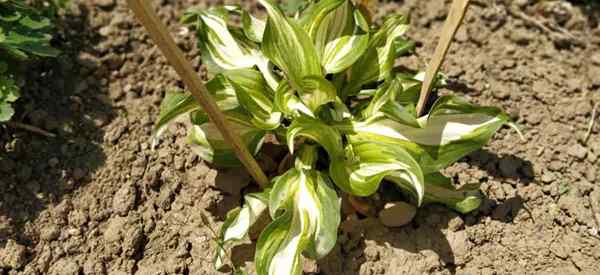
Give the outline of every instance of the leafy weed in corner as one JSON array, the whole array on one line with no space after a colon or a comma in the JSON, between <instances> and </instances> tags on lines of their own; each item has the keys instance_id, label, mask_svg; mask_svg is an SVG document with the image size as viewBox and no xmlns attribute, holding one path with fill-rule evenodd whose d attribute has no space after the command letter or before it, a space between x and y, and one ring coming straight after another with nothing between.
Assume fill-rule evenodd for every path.
<instances>
[{"instance_id":1,"label":"leafy weed in corner","mask_svg":"<svg viewBox=\"0 0 600 275\"><path fill-rule=\"evenodd\" d=\"M16 69L16 63L26 60L33 56L44 57L54 57L61 53L50 45L51 36L50 33L52 26L49 18L43 16L20 0L0 0L0 122L8 121L14 113L12 105L20 96L19 88L16 84L15 78L19 75Z\"/></svg>"},{"instance_id":2,"label":"leafy weed in corner","mask_svg":"<svg viewBox=\"0 0 600 275\"><path fill-rule=\"evenodd\" d=\"M248 239L248 232L263 212L271 216L272 221L262 232L256 244L255 263L257 275L301 274L303 257L318 259L327 255L336 244L340 219L340 192L362 197L373 195L384 180L392 183L418 206L437 202L464 214L478 208L481 202L479 186L467 185L458 190L439 171L486 144L498 129L505 125L513 125L509 117L498 108L476 106L456 96L441 96L433 105L426 116L417 117L415 110L423 74L412 74L393 67L398 56L410 54L413 46L404 36L408 28L407 16L393 14L384 19L382 25L369 25L363 13L348 0L323 0L312 3L293 17L288 17L273 0L259 0L268 13L268 19L257 18L234 4L205 10L193 9L185 13L182 22L196 29L203 60L213 78L205 85L227 117L230 125L242 138L251 152L258 155L268 137L286 145L294 161L289 169L273 179L270 186L261 192L245 195L243 206L229 212L218 234L219 247L214 262L217 269L225 264L228 249ZM153 140L155 144L168 124L183 116L191 121L187 139L193 151L206 161L218 167L241 167L239 160L192 96L183 91L170 91L163 101ZM229 22L231 14L241 17L241 26Z\"/></svg>"}]
</instances>

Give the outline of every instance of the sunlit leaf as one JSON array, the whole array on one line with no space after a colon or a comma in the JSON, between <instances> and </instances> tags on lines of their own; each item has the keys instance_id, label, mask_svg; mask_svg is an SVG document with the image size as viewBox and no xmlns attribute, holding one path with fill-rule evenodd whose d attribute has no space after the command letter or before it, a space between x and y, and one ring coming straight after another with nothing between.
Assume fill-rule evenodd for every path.
<instances>
[{"instance_id":1,"label":"sunlit leaf","mask_svg":"<svg viewBox=\"0 0 600 275\"><path fill-rule=\"evenodd\" d=\"M242 242L247 241L250 228L254 225L257 220L268 208L268 203L270 190L268 189L262 192L244 195L244 204L242 208L237 208L230 211L222 225L219 234L217 252L215 256L214 262L216 269L220 269L224 264L226 256L226 252L225 250Z\"/></svg>"},{"instance_id":2,"label":"sunlit leaf","mask_svg":"<svg viewBox=\"0 0 600 275\"><path fill-rule=\"evenodd\" d=\"M303 169L293 168L285 174L275 179L273 189L271 193L269 205L273 221L263 232L259 238L255 258L256 267L258 275L277 274L301 274L302 260L301 255L303 251L307 251L307 256L317 259L321 258L328 254L335 244L337 237L337 231L340 221L340 201L326 175L310 169ZM317 154L314 149L310 147L310 153L304 155L303 150L298 154L308 159L301 162L311 167L310 160L315 158L310 154Z\"/></svg>"},{"instance_id":3,"label":"sunlit leaf","mask_svg":"<svg viewBox=\"0 0 600 275\"><path fill-rule=\"evenodd\" d=\"M332 162L330 168L330 175L335 183L343 190L354 195L361 196L367 196L376 192L383 178L393 173L403 173L417 195L418 205L422 200L424 189L424 184L423 174L417 162L407 151L400 147L389 144L372 141L352 143L347 147L346 154L346 158L343 163L337 162Z\"/></svg>"},{"instance_id":4,"label":"sunlit leaf","mask_svg":"<svg viewBox=\"0 0 600 275\"><path fill-rule=\"evenodd\" d=\"M345 89L346 95L353 95L357 93L363 85L376 81L381 81L390 77L396 55L396 45L394 41L408 30L408 25L406 17L399 15L393 15L386 19L383 26L370 38L368 45L367 50L351 68L349 83Z\"/></svg>"},{"instance_id":5,"label":"sunlit leaf","mask_svg":"<svg viewBox=\"0 0 600 275\"><path fill-rule=\"evenodd\" d=\"M425 175L425 183L426 181L425 192L423 198L423 203L426 204L437 203L442 204L459 212L465 214L477 209L481 204L482 200L482 196L478 185L466 185L458 189L453 186L450 179L436 172L434 173ZM401 174L395 173L386 177L385 179L395 183L400 189L411 196L416 199L417 195L414 191L410 182L406 180L405 176Z\"/></svg>"},{"instance_id":6,"label":"sunlit leaf","mask_svg":"<svg viewBox=\"0 0 600 275\"><path fill-rule=\"evenodd\" d=\"M432 109L431 115L418 118L420 128L381 116L362 122L354 122L353 127L354 134L348 136L352 140L377 141L395 144L404 148L413 155L422 167L425 174L435 172L485 145L497 130L505 124L510 124L510 118L498 108L488 107L477 107L455 97L449 96L440 98Z\"/></svg>"},{"instance_id":7,"label":"sunlit leaf","mask_svg":"<svg viewBox=\"0 0 600 275\"><path fill-rule=\"evenodd\" d=\"M302 81L305 77L315 75L321 75L322 72L318 56L315 48L307 34L296 22L287 18L276 4L271 0L258 0L266 9L269 16L263 38L262 50L265 55L286 74L291 85L295 90L300 90L302 86Z\"/></svg>"}]
</instances>

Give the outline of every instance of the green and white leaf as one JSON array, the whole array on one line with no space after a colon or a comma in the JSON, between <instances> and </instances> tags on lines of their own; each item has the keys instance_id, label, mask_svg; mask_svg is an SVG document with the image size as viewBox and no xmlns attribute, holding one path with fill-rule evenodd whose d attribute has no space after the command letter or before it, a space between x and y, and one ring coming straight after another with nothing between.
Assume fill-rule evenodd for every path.
<instances>
[{"instance_id":1,"label":"green and white leaf","mask_svg":"<svg viewBox=\"0 0 600 275\"><path fill-rule=\"evenodd\" d=\"M193 126L188 131L187 141L191 146L192 150L198 154L200 158L217 166L222 167L239 167L241 164L234 150L224 139L214 124L201 119L199 124L193 122ZM239 135L246 145L249 151L253 154L257 154L260 150L263 144L267 131L257 128L250 122L251 118L246 114L239 110L233 110L226 113L230 128L234 132Z\"/></svg>"},{"instance_id":2,"label":"green and white leaf","mask_svg":"<svg viewBox=\"0 0 600 275\"><path fill-rule=\"evenodd\" d=\"M335 244L337 237L337 231L340 221L340 202L332 185L325 174L317 171L293 168L285 174L275 179L269 202L270 211L273 217L273 221L263 232L259 238L255 258L257 275L301 274L302 268L302 252L306 251L308 256L317 259L321 258L328 254Z\"/></svg>"},{"instance_id":3,"label":"green and white leaf","mask_svg":"<svg viewBox=\"0 0 600 275\"><path fill-rule=\"evenodd\" d=\"M435 172L485 145L497 130L505 124L511 124L509 117L498 108L474 106L456 97L448 96L439 99L432 109L431 114L418 119L420 128L381 116L377 116L363 122L354 122L352 132L349 136L350 142L365 141L379 141L394 144L404 148L417 160L426 174Z\"/></svg>"},{"instance_id":4,"label":"green and white leaf","mask_svg":"<svg viewBox=\"0 0 600 275\"><path fill-rule=\"evenodd\" d=\"M271 62L278 66L285 74L291 85L296 90L301 90L303 79L308 76L317 75L322 75L322 72L317 52L308 35L295 21L286 17L278 6L271 0L258 0L266 9L269 16L263 37L262 50L265 56L267 56Z\"/></svg>"},{"instance_id":5,"label":"green and white leaf","mask_svg":"<svg viewBox=\"0 0 600 275\"><path fill-rule=\"evenodd\" d=\"M369 35L359 25L355 23L355 13L360 11L355 10L351 2L347 0L342 1L338 0L325 0L317 3L311 8L303 19L303 24L309 35L313 40L322 65L327 74L334 73L339 73L350 67L353 63L357 61L366 50L368 45Z\"/></svg>"},{"instance_id":6,"label":"green and white leaf","mask_svg":"<svg viewBox=\"0 0 600 275\"><path fill-rule=\"evenodd\" d=\"M176 121L185 115L195 111L201 111L201 105L194 99L192 95L186 92L176 90L167 92L161 104L160 109L159 118L154 127L152 138L152 147L155 147L158 142L161 135L169 124ZM219 74L206 84L207 89L216 101L219 108L224 111L232 110L238 108L239 104L236 95L236 91L232 85L223 75Z\"/></svg>"},{"instance_id":7,"label":"green and white leaf","mask_svg":"<svg viewBox=\"0 0 600 275\"><path fill-rule=\"evenodd\" d=\"M224 73L230 80L236 92L238 102L252 117L252 123L258 128L266 130L273 130L279 126L282 114L273 110L273 93L267 85L265 80L257 70L241 69L237 70L231 70Z\"/></svg>"},{"instance_id":8,"label":"green and white leaf","mask_svg":"<svg viewBox=\"0 0 600 275\"><path fill-rule=\"evenodd\" d=\"M268 203L270 190L268 189L259 193L253 193L245 195L244 198L245 203L242 208L237 208L230 211L221 227L219 234L218 245L217 252L215 256L214 263L216 269L220 269L223 265L227 254L226 249L230 249L232 247L248 240L248 233L250 229L255 223L260 216L268 210Z\"/></svg>"},{"instance_id":9,"label":"green and white leaf","mask_svg":"<svg viewBox=\"0 0 600 275\"><path fill-rule=\"evenodd\" d=\"M346 95L354 95L360 90L363 85L376 81L381 81L390 78L391 72L393 67L396 54L395 43L396 38L401 37L408 29L408 23L406 17L399 15L393 15L386 19L383 26L373 35L369 41L367 50L350 69L349 83L346 88Z\"/></svg>"},{"instance_id":10,"label":"green and white leaf","mask_svg":"<svg viewBox=\"0 0 600 275\"><path fill-rule=\"evenodd\" d=\"M303 114L314 118L315 116L313 112L304 104L296 94L295 90L291 88L287 81L283 80L280 84L275 93L274 103L274 107L276 111L281 112L289 118L297 117Z\"/></svg>"},{"instance_id":11,"label":"green and white leaf","mask_svg":"<svg viewBox=\"0 0 600 275\"><path fill-rule=\"evenodd\" d=\"M247 38L257 43L261 43L263 38L264 31L266 26L266 21L262 20L255 17L248 12L242 9L241 5L226 5L223 7L229 11L234 12L240 15L243 28L243 30Z\"/></svg>"},{"instance_id":12,"label":"green and white leaf","mask_svg":"<svg viewBox=\"0 0 600 275\"><path fill-rule=\"evenodd\" d=\"M306 116L302 116L295 119L289 127L287 131L286 138L290 152L294 153L294 141L296 138L301 136L313 140L323 147L327 151L331 162L342 159L343 157L343 145L340 133L334 128L318 120Z\"/></svg>"},{"instance_id":13,"label":"green and white leaf","mask_svg":"<svg viewBox=\"0 0 600 275\"><path fill-rule=\"evenodd\" d=\"M422 171L417 162L408 152L400 147L389 144L372 141L355 142L346 147L346 158L344 162L332 162L330 166L330 175L337 186L346 192L358 196L368 196L376 192L383 178L393 173L403 174L407 180L417 196L417 201L420 206L424 194L425 184Z\"/></svg>"},{"instance_id":14,"label":"green and white leaf","mask_svg":"<svg viewBox=\"0 0 600 275\"><path fill-rule=\"evenodd\" d=\"M458 189L453 186L451 180L436 172L434 173L425 175L425 180L426 184L423 202L425 204L437 203L442 204L461 213L466 214L480 207L482 200L482 196L479 190L479 185L467 184ZM404 192L416 199L417 195L414 191L409 181L407 181L405 175L394 173L384 178L394 183Z\"/></svg>"},{"instance_id":15,"label":"green and white leaf","mask_svg":"<svg viewBox=\"0 0 600 275\"><path fill-rule=\"evenodd\" d=\"M302 79L302 88L299 92L300 98L305 105L315 114L321 106L326 104L337 100L337 92L336 87L327 80L321 76L308 76Z\"/></svg>"}]
</instances>

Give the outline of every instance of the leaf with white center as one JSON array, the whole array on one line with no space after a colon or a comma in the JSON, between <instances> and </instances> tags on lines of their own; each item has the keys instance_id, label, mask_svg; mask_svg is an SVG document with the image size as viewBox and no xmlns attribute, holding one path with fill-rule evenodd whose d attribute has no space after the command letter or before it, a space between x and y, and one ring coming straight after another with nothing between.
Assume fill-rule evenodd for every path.
<instances>
[{"instance_id":1,"label":"leaf with white center","mask_svg":"<svg viewBox=\"0 0 600 275\"><path fill-rule=\"evenodd\" d=\"M214 8L207 10L198 10L196 9L187 11L182 20L185 23L190 23L195 24L198 29L199 42L204 62L212 73L220 72L224 70L229 70L253 67L256 63L256 54L250 46L236 38L230 31L227 24L228 14L228 10L223 8Z\"/></svg>"},{"instance_id":2,"label":"leaf with white center","mask_svg":"<svg viewBox=\"0 0 600 275\"><path fill-rule=\"evenodd\" d=\"M210 73L217 73L228 70L243 69L249 68L257 66L272 89L275 89L279 79L273 71L268 59L260 52L254 40L262 39L264 29L261 25L261 21L249 15L244 11L240 9L244 26L243 31L227 25L228 13L232 11L232 6L225 6L225 8L214 8L207 11L195 9L190 10L182 17L182 22L188 24L193 25L198 29L199 42L199 46L201 50L204 63L207 67Z\"/></svg>"},{"instance_id":3,"label":"leaf with white center","mask_svg":"<svg viewBox=\"0 0 600 275\"><path fill-rule=\"evenodd\" d=\"M268 189L259 193L253 193L245 195L244 198L245 203L242 208L237 208L230 211L220 229L218 243L217 252L215 256L214 263L216 269L220 269L224 265L226 254L227 254L226 249L228 249L243 242L247 241L250 228L254 225L258 218L267 211L270 190Z\"/></svg>"},{"instance_id":4,"label":"leaf with white center","mask_svg":"<svg viewBox=\"0 0 600 275\"><path fill-rule=\"evenodd\" d=\"M285 73L292 87L297 90L301 90L303 77L314 75L322 75L319 59L315 48L307 34L295 21L287 19L278 6L271 0L258 0L266 9L269 16L263 37L262 50L267 57Z\"/></svg>"},{"instance_id":5,"label":"leaf with white center","mask_svg":"<svg viewBox=\"0 0 600 275\"><path fill-rule=\"evenodd\" d=\"M296 94L295 90L290 87L287 81L282 81L277 89L275 93L274 103L274 107L276 111L281 112L289 118L293 117L297 117L303 114L314 118L315 116L313 112L304 104Z\"/></svg>"},{"instance_id":6,"label":"leaf with white center","mask_svg":"<svg viewBox=\"0 0 600 275\"><path fill-rule=\"evenodd\" d=\"M337 186L346 192L359 196L368 196L376 192L380 184L384 177L393 173L404 173L418 196L418 205L422 201L424 186L423 174L416 160L405 150L400 147L389 144L372 141L353 143L347 147L346 158L344 162L336 162L331 164L330 169L330 175Z\"/></svg>"},{"instance_id":7,"label":"leaf with white center","mask_svg":"<svg viewBox=\"0 0 600 275\"><path fill-rule=\"evenodd\" d=\"M498 108L488 107L481 107L469 104L455 97L448 96L438 99L429 116L425 116L418 119L419 127L412 126L398 121L380 116L375 117L363 122L354 122L348 137L352 142L361 141L379 141L398 145L410 152L419 163L425 173L436 172L441 169L485 145L498 129L506 124L511 125L509 117Z\"/></svg>"},{"instance_id":8,"label":"leaf with white center","mask_svg":"<svg viewBox=\"0 0 600 275\"><path fill-rule=\"evenodd\" d=\"M367 49L369 37L367 32L363 30L355 20L359 18L355 17L356 11L350 1L346 0L324 0L317 3L309 8L303 17L301 18L300 23L313 41L322 65L327 74L341 72L351 66Z\"/></svg>"},{"instance_id":9,"label":"leaf with white center","mask_svg":"<svg viewBox=\"0 0 600 275\"><path fill-rule=\"evenodd\" d=\"M332 185L325 174L312 170L292 168L285 174L275 179L269 202L269 206L273 221L263 232L259 238L255 258L257 275L297 274L301 274L302 260L302 252L307 251L307 256L317 259L326 256L335 244L337 237L337 231L340 221L340 202ZM308 153L303 149L299 154L304 158L302 167L312 167L312 161L316 160L316 150L309 145Z\"/></svg>"},{"instance_id":10,"label":"leaf with white center","mask_svg":"<svg viewBox=\"0 0 600 275\"><path fill-rule=\"evenodd\" d=\"M343 145L340 133L334 128L318 120L303 116L302 116L295 119L289 127L287 131L286 138L290 152L294 153L294 142L295 138L300 136L308 138L318 143L326 150L332 162L343 157Z\"/></svg>"},{"instance_id":11,"label":"leaf with white center","mask_svg":"<svg viewBox=\"0 0 600 275\"><path fill-rule=\"evenodd\" d=\"M302 88L299 93L300 98L313 113L317 112L320 106L332 102L336 101L337 95L336 87L330 82L324 78L320 76L308 76L302 79Z\"/></svg>"},{"instance_id":12,"label":"leaf with white center","mask_svg":"<svg viewBox=\"0 0 600 275\"><path fill-rule=\"evenodd\" d=\"M393 42L407 31L408 27L407 19L403 16L395 15L386 19L382 27L370 38L366 52L354 64L350 69L349 82L345 90L346 96L355 95L360 90L363 85L376 81L381 81L389 78L393 67L396 54L396 44Z\"/></svg>"},{"instance_id":13,"label":"leaf with white center","mask_svg":"<svg viewBox=\"0 0 600 275\"><path fill-rule=\"evenodd\" d=\"M160 136L165 130L169 123L176 121L184 115L188 114L194 111L200 111L202 106L195 100L191 94L180 91L168 91L165 96L161 104L160 109L159 118L155 126L152 137L152 148L156 145ZM218 75L206 84L207 89L213 96L219 108L224 111L236 109L239 106L234 88L228 80L221 75Z\"/></svg>"},{"instance_id":14,"label":"leaf with white center","mask_svg":"<svg viewBox=\"0 0 600 275\"><path fill-rule=\"evenodd\" d=\"M215 165L221 167L239 167L241 164L234 150L223 138L221 134L214 124L209 122L205 122L201 124L195 124L189 129L187 140L193 151L197 153L202 159ZM254 125L250 123L251 119L249 116L238 110L233 110L226 113L227 118L229 123L230 129L240 136L252 154L257 154L262 146L267 131L261 129L257 129Z\"/></svg>"},{"instance_id":15,"label":"leaf with white center","mask_svg":"<svg viewBox=\"0 0 600 275\"><path fill-rule=\"evenodd\" d=\"M262 76L258 71L245 69L240 69L238 70L232 70L224 73L230 80L236 92L238 102L252 117L252 123L258 128L266 130L271 130L279 127L281 117L281 113L273 111L273 93L267 86Z\"/></svg>"},{"instance_id":16,"label":"leaf with white center","mask_svg":"<svg viewBox=\"0 0 600 275\"><path fill-rule=\"evenodd\" d=\"M478 185L469 184L457 189L453 186L451 180L436 172L434 173L425 175L425 183L426 181L425 191L423 199L423 203L426 204L436 203L443 204L463 214L468 213L478 208L481 204L482 200L482 196ZM385 179L395 183L401 190L416 199L416 194L404 175L398 173L394 173L386 177Z\"/></svg>"},{"instance_id":17,"label":"leaf with white center","mask_svg":"<svg viewBox=\"0 0 600 275\"><path fill-rule=\"evenodd\" d=\"M175 121L183 115L184 115L201 108L200 106L190 94L179 91L168 91L165 96L161 104L159 118L155 126L152 138L152 148L156 145L160 136L171 122Z\"/></svg>"},{"instance_id":18,"label":"leaf with white center","mask_svg":"<svg viewBox=\"0 0 600 275\"><path fill-rule=\"evenodd\" d=\"M370 101L366 108L361 112L363 118L368 118L373 116L378 113L382 109L384 105L391 101L395 101L396 95L402 88L399 82L394 79L387 81L378 87Z\"/></svg>"},{"instance_id":19,"label":"leaf with white center","mask_svg":"<svg viewBox=\"0 0 600 275\"><path fill-rule=\"evenodd\" d=\"M228 10L236 13L240 15L243 28L243 30L247 38L255 42L260 43L262 42L264 32L266 24L264 20L259 19L255 17L246 11L242 9L241 5L225 5L224 8Z\"/></svg>"}]
</instances>

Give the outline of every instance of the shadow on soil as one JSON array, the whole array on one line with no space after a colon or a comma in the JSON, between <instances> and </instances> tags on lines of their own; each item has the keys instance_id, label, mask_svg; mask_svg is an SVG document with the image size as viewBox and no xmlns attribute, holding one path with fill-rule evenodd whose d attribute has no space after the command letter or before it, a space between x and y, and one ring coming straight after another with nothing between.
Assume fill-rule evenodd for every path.
<instances>
[{"instance_id":1,"label":"shadow on soil","mask_svg":"<svg viewBox=\"0 0 600 275\"><path fill-rule=\"evenodd\" d=\"M17 112L12 120L34 126L56 134L57 138L49 138L29 132L0 125L0 206L0 247L4 247L8 239L13 239L24 245L30 245L37 241L31 238L31 229L25 225L39 217L40 212L51 205L61 202L63 198L89 182L94 171L104 163L106 157L101 149L104 133L102 127L110 122L115 115L107 96L108 92L107 69L102 67L92 52L85 55L80 53L99 42L100 37L89 25L88 11L81 5L76 15L68 14L58 24L58 34L53 43L64 52L59 58L36 61L27 65L25 69L27 82L22 89L22 97L17 104Z\"/></svg>"}]
</instances>

